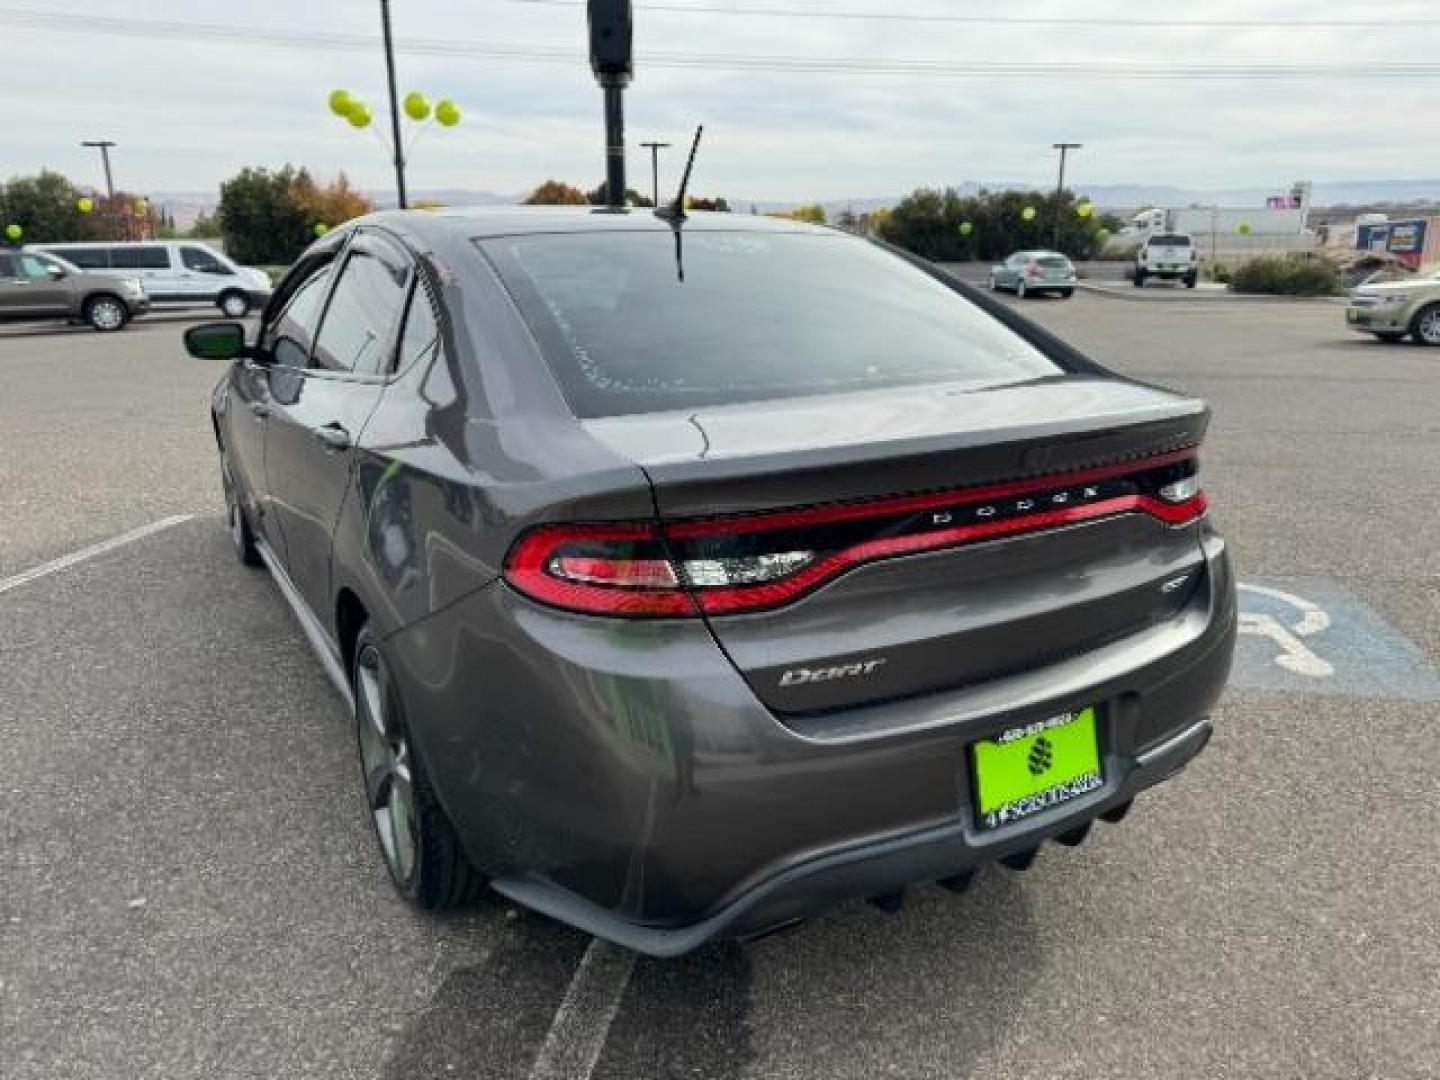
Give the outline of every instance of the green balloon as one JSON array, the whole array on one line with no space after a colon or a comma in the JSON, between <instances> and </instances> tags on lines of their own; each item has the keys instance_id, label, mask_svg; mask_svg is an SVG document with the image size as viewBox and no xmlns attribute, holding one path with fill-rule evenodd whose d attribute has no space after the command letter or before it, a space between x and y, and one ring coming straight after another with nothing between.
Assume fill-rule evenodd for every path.
<instances>
[{"instance_id":1,"label":"green balloon","mask_svg":"<svg viewBox=\"0 0 1440 1080\"><path fill-rule=\"evenodd\" d=\"M1037 216L1037 212L1035 208L1026 206L1021 213L1022 220L1029 222L1034 220Z\"/></svg>"},{"instance_id":2,"label":"green balloon","mask_svg":"<svg viewBox=\"0 0 1440 1080\"><path fill-rule=\"evenodd\" d=\"M405 96L403 103L404 111L409 118L417 122L427 120L431 113L431 105L423 93L416 91L412 91Z\"/></svg>"},{"instance_id":3,"label":"green balloon","mask_svg":"<svg viewBox=\"0 0 1440 1080\"><path fill-rule=\"evenodd\" d=\"M23 237L24 232L21 226L12 222L6 226L5 233L6 237L12 242L19 243Z\"/></svg>"},{"instance_id":4,"label":"green balloon","mask_svg":"<svg viewBox=\"0 0 1440 1080\"><path fill-rule=\"evenodd\" d=\"M329 94L328 102L330 110L336 115L343 118L347 117L351 108L355 103L347 91L342 89L336 89Z\"/></svg>"},{"instance_id":5,"label":"green balloon","mask_svg":"<svg viewBox=\"0 0 1440 1080\"><path fill-rule=\"evenodd\" d=\"M442 99L435 107L435 120L444 127L454 127L461 121L461 112L452 99Z\"/></svg>"},{"instance_id":6,"label":"green balloon","mask_svg":"<svg viewBox=\"0 0 1440 1080\"><path fill-rule=\"evenodd\" d=\"M1246 222L1241 222L1236 227L1237 234L1243 236L1249 236L1252 232L1252 227L1250 223Z\"/></svg>"},{"instance_id":7,"label":"green balloon","mask_svg":"<svg viewBox=\"0 0 1440 1080\"><path fill-rule=\"evenodd\" d=\"M312 229L314 235L317 239L326 235L329 230L329 226L322 222L316 222Z\"/></svg>"},{"instance_id":8,"label":"green balloon","mask_svg":"<svg viewBox=\"0 0 1440 1080\"><path fill-rule=\"evenodd\" d=\"M967 220L960 223L958 230L961 236L970 236L974 228L973 223Z\"/></svg>"},{"instance_id":9,"label":"green balloon","mask_svg":"<svg viewBox=\"0 0 1440 1080\"><path fill-rule=\"evenodd\" d=\"M370 125L372 121L372 115L369 109L364 104L356 102L351 107L346 114L346 118L351 125L357 128L362 129Z\"/></svg>"}]
</instances>

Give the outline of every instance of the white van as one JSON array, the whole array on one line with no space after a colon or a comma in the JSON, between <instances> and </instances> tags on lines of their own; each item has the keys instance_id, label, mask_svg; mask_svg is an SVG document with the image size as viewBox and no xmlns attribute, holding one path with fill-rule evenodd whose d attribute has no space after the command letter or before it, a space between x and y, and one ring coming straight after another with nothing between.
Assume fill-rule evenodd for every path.
<instances>
[{"instance_id":1,"label":"white van","mask_svg":"<svg viewBox=\"0 0 1440 1080\"><path fill-rule=\"evenodd\" d=\"M75 242L29 245L32 249L55 254L86 271L142 280L146 292L156 307L214 304L229 318L239 318L268 301L272 288L268 275L257 269L239 266L209 246L193 241L106 242Z\"/></svg>"}]
</instances>

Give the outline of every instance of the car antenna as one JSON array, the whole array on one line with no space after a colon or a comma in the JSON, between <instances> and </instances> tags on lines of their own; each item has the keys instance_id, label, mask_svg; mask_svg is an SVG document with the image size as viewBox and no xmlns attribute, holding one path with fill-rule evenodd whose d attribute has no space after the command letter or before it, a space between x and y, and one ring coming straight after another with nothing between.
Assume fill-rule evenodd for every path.
<instances>
[{"instance_id":1,"label":"car antenna","mask_svg":"<svg viewBox=\"0 0 1440 1080\"><path fill-rule=\"evenodd\" d=\"M677 227L686 219L685 202L691 174L703 132L703 125L699 125L696 130L684 173L676 197L668 207L656 209L655 215Z\"/></svg>"}]
</instances>

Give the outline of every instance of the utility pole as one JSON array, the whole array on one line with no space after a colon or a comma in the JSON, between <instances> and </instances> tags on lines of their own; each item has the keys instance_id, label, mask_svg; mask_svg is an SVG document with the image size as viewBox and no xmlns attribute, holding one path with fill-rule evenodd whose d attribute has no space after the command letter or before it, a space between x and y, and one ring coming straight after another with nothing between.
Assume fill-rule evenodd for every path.
<instances>
[{"instance_id":1,"label":"utility pole","mask_svg":"<svg viewBox=\"0 0 1440 1080\"><path fill-rule=\"evenodd\" d=\"M108 195L112 200L115 194L109 154L109 150L117 145L115 142L107 140L96 140L92 141L83 141L80 145L86 148L98 148L101 152Z\"/></svg>"},{"instance_id":2,"label":"utility pole","mask_svg":"<svg viewBox=\"0 0 1440 1080\"><path fill-rule=\"evenodd\" d=\"M655 207L659 209L658 184L658 152L662 149L669 148L671 144L664 142L641 142L641 147L651 150L652 158L652 189L653 193L652 200Z\"/></svg>"},{"instance_id":3,"label":"utility pole","mask_svg":"<svg viewBox=\"0 0 1440 1080\"><path fill-rule=\"evenodd\" d=\"M1052 148L1060 151L1059 166L1059 171L1056 194L1052 241L1052 247L1058 252L1062 211L1061 206L1061 196L1063 192L1067 157L1068 151L1081 149L1084 144L1061 142L1052 144Z\"/></svg>"},{"instance_id":4,"label":"utility pole","mask_svg":"<svg viewBox=\"0 0 1440 1080\"><path fill-rule=\"evenodd\" d=\"M623 93L633 77L633 17L631 0L587 0L587 19L589 30L591 67L604 96L606 158L606 204L613 212L625 208L626 172L623 112Z\"/></svg>"},{"instance_id":5,"label":"utility pole","mask_svg":"<svg viewBox=\"0 0 1440 1080\"><path fill-rule=\"evenodd\" d=\"M380 0L392 128L392 134L399 209L406 209L408 204L404 169L405 165L402 140L390 14L389 0Z\"/></svg>"}]
</instances>

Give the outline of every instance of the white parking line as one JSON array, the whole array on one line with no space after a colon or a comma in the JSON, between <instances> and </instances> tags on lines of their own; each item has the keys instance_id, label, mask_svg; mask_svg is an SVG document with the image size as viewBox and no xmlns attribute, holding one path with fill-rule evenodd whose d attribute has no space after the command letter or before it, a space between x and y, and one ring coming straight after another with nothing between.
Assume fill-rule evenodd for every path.
<instances>
[{"instance_id":1,"label":"white parking line","mask_svg":"<svg viewBox=\"0 0 1440 1080\"><path fill-rule=\"evenodd\" d=\"M11 577L0 580L0 595L43 577L53 574L120 547L193 519L194 515L187 514L168 517L100 542L29 569Z\"/></svg>"},{"instance_id":2,"label":"white parking line","mask_svg":"<svg viewBox=\"0 0 1440 1080\"><path fill-rule=\"evenodd\" d=\"M589 1080L599 1059L634 967L635 956L632 952L594 938L582 958L529 1075L531 1080Z\"/></svg>"}]
</instances>

